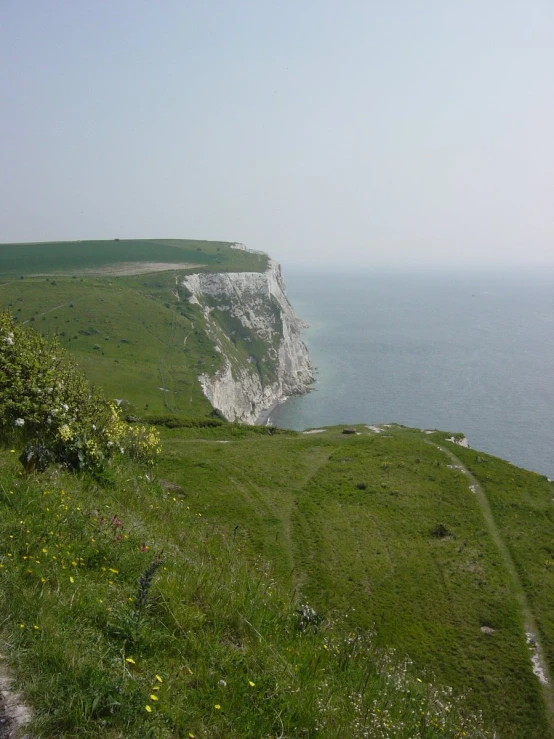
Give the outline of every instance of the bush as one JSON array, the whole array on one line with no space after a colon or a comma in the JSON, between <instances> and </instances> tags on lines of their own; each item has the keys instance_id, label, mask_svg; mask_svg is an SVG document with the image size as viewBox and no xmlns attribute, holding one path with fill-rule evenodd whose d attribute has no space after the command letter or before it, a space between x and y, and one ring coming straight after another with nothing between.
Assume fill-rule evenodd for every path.
<instances>
[{"instance_id":1,"label":"bush","mask_svg":"<svg viewBox=\"0 0 554 739\"><path fill-rule=\"evenodd\" d=\"M19 438L27 443L27 450L46 449L53 460L77 470L86 469L92 472L101 472L110 458L118 455L127 455L144 463L152 463L159 449L159 437L157 432L144 426L130 427L122 420L119 409L91 387L86 379L56 342L50 342L32 329L19 325L9 313L1 312L0 317L0 430L8 439ZM25 456L25 466L40 469L44 466L31 462L38 459L35 452L29 452ZM41 451L40 460L50 458Z\"/></svg>"},{"instance_id":2,"label":"bush","mask_svg":"<svg viewBox=\"0 0 554 739\"><path fill-rule=\"evenodd\" d=\"M430 534L432 537L439 538L443 538L451 535L451 533L447 527L442 523L438 523L431 529Z\"/></svg>"}]
</instances>

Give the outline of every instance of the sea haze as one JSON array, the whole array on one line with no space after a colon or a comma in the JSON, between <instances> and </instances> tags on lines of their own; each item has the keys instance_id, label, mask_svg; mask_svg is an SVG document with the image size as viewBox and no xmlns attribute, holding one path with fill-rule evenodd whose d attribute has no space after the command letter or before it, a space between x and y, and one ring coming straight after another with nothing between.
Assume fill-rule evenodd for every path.
<instances>
[{"instance_id":1,"label":"sea haze","mask_svg":"<svg viewBox=\"0 0 554 739\"><path fill-rule=\"evenodd\" d=\"M465 433L471 446L554 478L554 271L522 271L518 273L491 270L478 272L316 274L284 271L288 293L298 315L311 325L304 335L318 376L312 392L306 396L290 399L272 414L270 421L278 426L298 429L345 423L396 423L421 428L434 428Z\"/></svg>"}]
</instances>

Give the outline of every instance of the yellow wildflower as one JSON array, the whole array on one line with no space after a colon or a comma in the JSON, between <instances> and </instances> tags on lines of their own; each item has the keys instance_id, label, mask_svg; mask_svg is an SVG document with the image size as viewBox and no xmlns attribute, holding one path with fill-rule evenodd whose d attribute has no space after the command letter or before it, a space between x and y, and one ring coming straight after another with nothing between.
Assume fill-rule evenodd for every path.
<instances>
[{"instance_id":1,"label":"yellow wildflower","mask_svg":"<svg viewBox=\"0 0 554 739\"><path fill-rule=\"evenodd\" d=\"M127 657L125 661L131 664L136 664L133 658L131 657Z\"/></svg>"},{"instance_id":2,"label":"yellow wildflower","mask_svg":"<svg viewBox=\"0 0 554 739\"><path fill-rule=\"evenodd\" d=\"M152 707L150 705L146 705L145 708L146 711L150 713L152 712Z\"/></svg>"}]
</instances>

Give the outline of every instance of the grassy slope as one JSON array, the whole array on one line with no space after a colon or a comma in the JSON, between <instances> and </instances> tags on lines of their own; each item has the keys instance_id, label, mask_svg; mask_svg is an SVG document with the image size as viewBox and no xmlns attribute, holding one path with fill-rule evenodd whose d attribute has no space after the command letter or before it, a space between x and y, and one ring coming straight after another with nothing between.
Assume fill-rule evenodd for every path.
<instances>
[{"instance_id":1,"label":"grassy slope","mask_svg":"<svg viewBox=\"0 0 554 739\"><path fill-rule=\"evenodd\" d=\"M156 273L142 276L141 290L129 288L126 279L87 278L82 281L69 278L57 278L55 286L44 280L27 280L6 285L0 291L2 302L23 322L27 322L46 336L57 335L61 344L70 351L91 380L103 387L110 396L125 399L143 409L148 404L151 412L162 412L165 402L182 413L206 414L210 409L196 378L200 371L216 369L221 361L202 330L203 318L197 311L191 313L195 320L195 330L189 319L177 311L178 304L172 292L175 288L174 273ZM169 309L156 298L161 293L170 303ZM170 392L164 392L160 387L166 387Z\"/></svg>"},{"instance_id":2,"label":"grassy slope","mask_svg":"<svg viewBox=\"0 0 554 739\"><path fill-rule=\"evenodd\" d=\"M519 576L522 581L542 638L551 673L554 674L554 612L552 606L552 594L554 590L554 542L552 534L554 527L553 485L543 476L517 468L499 459L477 452L462 449L457 451L457 455L480 481L487 494L493 514L507 542Z\"/></svg>"},{"instance_id":3,"label":"grassy slope","mask_svg":"<svg viewBox=\"0 0 554 739\"><path fill-rule=\"evenodd\" d=\"M234 440L227 444L216 443L219 431L204 432L202 440L183 430L167 431L160 471L186 487L191 507L230 532L238 525L237 533L252 551L272 560L280 580L303 592L319 609L347 612L350 623L366 628L375 624L380 645L393 645L402 654L409 654L419 669L427 669L438 681L468 692L468 703L494 718L503 737L547 737L540 687L532 671L523 631L523 620L501 557L489 533L475 497L460 471L447 467L449 462L422 434L395 428L385 437L366 432L359 436L343 436L337 428L318 435ZM520 547L537 566L527 568L525 581L534 603L541 603L540 622L545 644L552 645L551 594L552 564L545 564L546 550L551 544L548 526L536 527L531 516L532 548L520 537ZM530 473L517 471L539 508L551 510L552 485ZM503 483L504 505L519 506L519 487L508 483L515 469L507 463L480 455L496 468ZM444 523L452 535L439 539L429 533L437 523ZM481 633L480 626L491 626L497 630L492 636ZM356 484L365 483L368 488L360 490Z\"/></svg>"},{"instance_id":4,"label":"grassy slope","mask_svg":"<svg viewBox=\"0 0 554 739\"><path fill-rule=\"evenodd\" d=\"M238 739L325 737L388 739L483 739L469 718L461 720L457 705L443 692L437 692L386 653L377 651L370 635L356 635L350 625L327 621L317 630L299 630L294 598L277 586L260 561L248 565L242 537L221 534L184 495L149 482L140 469L127 464L115 469L116 486L104 489L86 477L52 470L41 475L20 476L16 452L0 448L0 634L3 655L10 655L13 672L36 712L32 733L37 739L71 737ZM246 445L257 436L245 430L231 429ZM147 572L159 554L164 561L147 584ZM276 437L262 440L266 451L279 442ZM143 595L143 606L137 609L137 597Z\"/></svg>"}]
</instances>

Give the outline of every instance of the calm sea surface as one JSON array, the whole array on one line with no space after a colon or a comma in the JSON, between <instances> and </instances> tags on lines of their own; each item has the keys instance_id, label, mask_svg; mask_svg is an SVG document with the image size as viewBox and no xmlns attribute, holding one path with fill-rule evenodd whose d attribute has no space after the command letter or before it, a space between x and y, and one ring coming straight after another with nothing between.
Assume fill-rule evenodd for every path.
<instances>
[{"instance_id":1,"label":"calm sea surface","mask_svg":"<svg viewBox=\"0 0 554 739\"><path fill-rule=\"evenodd\" d=\"M289 400L272 414L271 422L278 426L296 429L343 423L383 423L394 421L408 426L465 432L471 446L554 478L554 272L395 274L334 274L284 272L288 293L298 315L311 325L304 337L318 371L313 393Z\"/></svg>"}]
</instances>

